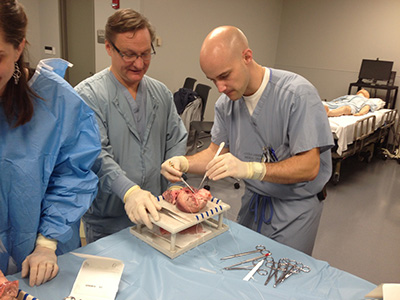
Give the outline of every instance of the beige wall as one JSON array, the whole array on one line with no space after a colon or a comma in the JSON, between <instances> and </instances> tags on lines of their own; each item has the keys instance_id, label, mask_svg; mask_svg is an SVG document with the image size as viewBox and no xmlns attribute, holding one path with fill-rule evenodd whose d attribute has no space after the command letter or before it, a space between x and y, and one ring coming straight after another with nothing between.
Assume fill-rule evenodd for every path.
<instances>
[{"instance_id":1,"label":"beige wall","mask_svg":"<svg viewBox=\"0 0 400 300\"><path fill-rule=\"evenodd\" d=\"M156 48L157 53L147 74L164 82L173 92L182 87L185 77L196 77L199 82L212 85L205 114L205 120L213 120L214 112L214 105L219 95L215 86L205 77L200 68L198 59L201 45L207 34L214 28L221 25L233 25L242 29L247 36L250 44L255 53L255 59L260 63L268 65L274 65L279 33L279 28L282 4L282 0L249 0L243 1L221 0L204 0L200 1L186 0L142 0L142 13L147 16L156 28L157 34L162 38L162 46Z\"/></svg>"},{"instance_id":2,"label":"beige wall","mask_svg":"<svg viewBox=\"0 0 400 300\"><path fill-rule=\"evenodd\" d=\"M200 82L212 84L203 76L198 61L199 49L204 38L211 29L219 25L230 24L240 27L248 37L257 61L264 65L293 71L303 75L317 87L322 98L330 99L346 94L350 82L356 81L362 58L389 60L395 61L394 70L397 71L396 84L400 82L400 35L398 31L400 27L400 1L390 0L253 0L242 1L222 0L124 0L123 4L139 10L151 20L162 40L162 46L156 48L157 54L150 67L148 74L164 82L174 92L182 86L185 76L196 77ZM58 43L56 37L59 31L54 20L58 15L56 0L19 0L26 6L29 19L28 38L31 43L30 52L34 65L41 57L45 40L51 39L50 43ZM113 12L109 0L96 0L96 29L103 27L107 16ZM97 71L110 63L103 45L96 44ZM218 96L217 89L213 86L206 112L206 120L213 120L213 106ZM47 6L45 17L40 14L39 7ZM45 27L53 32L39 32ZM399 99L396 107L400 107Z\"/></svg>"},{"instance_id":3,"label":"beige wall","mask_svg":"<svg viewBox=\"0 0 400 300\"><path fill-rule=\"evenodd\" d=\"M116 10L111 7L111 1L107 0L94 0L95 30L95 57L96 73L111 65L111 60L105 49L105 45L97 42L97 30L104 30L108 17L113 14ZM120 9L131 8L137 11L141 11L140 6L140 2L144 0L125 0L121 2Z\"/></svg>"},{"instance_id":4,"label":"beige wall","mask_svg":"<svg viewBox=\"0 0 400 300\"><path fill-rule=\"evenodd\" d=\"M28 60L33 68L37 64L41 57L40 30L40 24L38 20L40 19L39 4L39 0L19 0L23 5L28 16L27 42L29 42L28 51Z\"/></svg>"},{"instance_id":5,"label":"beige wall","mask_svg":"<svg viewBox=\"0 0 400 300\"><path fill-rule=\"evenodd\" d=\"M302 74L316 86L322 98L331 99L346 94L350 82L356 82L362 58L387 60L394 61L394 69L397 73L396 84L400 84L400 1L386 0L375 1L371 0L304 0L300 1L294 0L284 0L278 48L275 67L290 70ZM397 100L397 108L400 108L400 100Z\"/></svg>"},{"instance_id":6,"label":"beige wall","mask_svg":"<svg viewBox=\"0 0 400 300\"><path fill-rule=\"evenodd\" d=\"M28 26L27 39L30 44L28 48L30 66L35 67L39 60L44 58L57 57L61 56L60 22L58 1L52 0L19 0L24 5L28 18ZM44 50L46 46L52 46L55 50L55 54L45 54Z\"/></svg>"}]
</instances>

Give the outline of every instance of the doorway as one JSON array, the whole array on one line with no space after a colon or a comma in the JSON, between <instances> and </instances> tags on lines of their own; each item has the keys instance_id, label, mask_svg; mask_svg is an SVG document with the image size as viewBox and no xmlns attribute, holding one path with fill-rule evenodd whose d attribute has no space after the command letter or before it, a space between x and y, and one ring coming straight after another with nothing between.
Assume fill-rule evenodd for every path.
<instances>
[{"instance_id":1,"label":"doorway","mask_svg":"<svg viewBox=\"0 0 400 300\"><path fill-rule=\"evenodd\" d=\"M61 36L62 57L63 57L74 65L72 68L68 68L66 73L65 78L73 87L83 80L89 77L95 73L95 41L94 18L94 0L83 0L79 1L73 0L60 0Z\"/></svg>"}]
</instances>

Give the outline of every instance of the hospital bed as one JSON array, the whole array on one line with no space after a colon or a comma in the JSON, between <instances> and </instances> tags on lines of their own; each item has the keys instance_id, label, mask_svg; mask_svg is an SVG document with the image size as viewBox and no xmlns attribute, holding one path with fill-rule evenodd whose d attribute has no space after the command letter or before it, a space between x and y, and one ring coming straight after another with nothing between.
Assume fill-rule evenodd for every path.
<instances>
[{"instance_id":1,"label":"hospital bed","mask_svg":"<svg viewBox=\"0 0 400 300\"><path fill-rule=\"evenodd\" d=\"M335 140L335 146L332 150L333 167L332 182L336 185L339 181L341 164L344 159L357 154L368 162L372 159L376 145L381 145L388 141L389 132L395 130L395 124L398 117L397 110L389 109L381 109L362 116L349 115L337 117L329 117L330 127Z\"/></svg>"}]
</instances>

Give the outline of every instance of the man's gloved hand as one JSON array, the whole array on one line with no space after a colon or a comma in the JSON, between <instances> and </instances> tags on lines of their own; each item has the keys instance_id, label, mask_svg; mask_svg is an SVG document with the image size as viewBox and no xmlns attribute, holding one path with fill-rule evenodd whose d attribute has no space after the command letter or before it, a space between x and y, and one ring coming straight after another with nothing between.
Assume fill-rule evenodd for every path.
<instances>
[{"instance_id":1,"label":"man's gloved hand","mask_svg":"<svg viewBox=\"0 0 400 300\"><path fill-rule=\"evenodd\" d=\"M57 257L55 253L57 246L57 241L55 240L49 239L40 234L39 234L36 242L36 246L34 250L30 255L26 257L22 264L22 277L26 277L29 273L29 285L32 286L36 285L38 286L52 279L57 275L59 268L57 264Z\"/></svg>"},{"instance_id":2,"label":"man's gloved hand","mask_svg":"<svg viewBox=\"0 0 400 300\"><path fill-rule=\"evenodd\" d=\"M181 181L180 177L181 177L183 172L187 172L189 168L189 163L186 157L184 156L175 156L165 161L161 166L161 172L160 172L168 181L172 182L176 182Z\"/></svg>"},{"instance_id":3,"label":"man's gloved hand","mask_svg":"<svg viewBox=\"0 0 400 300\"><path fill-rule=\"evenodd\" d=\"M266 166L264 163L254 162L244 162L240 160L234 156L230 153L226 153L217 157L210 161L206 167L207 170L206 175L212 180L218 180L229 176L242 179L244 178L257 180L261 181L264 177L266 173Z\"/></svg>"},{"instance_id":4,"label":"man's gloved hand","mask_svg":"<svg viewBox=\"0 0 400 300\"><path fill-rule=\"evenodd\" d=\"M143 190L137 185L136 185L129 189L126 193L124 197L125 206L125 210L130 220L135 223L140 224L144 224L150 229L154 228L149 218L148 213L152 216L155 221L159 221L159 215L157 211L161 209L161 206L159 205L157 200L149 191Z\"/></svg>"}]
</instances>

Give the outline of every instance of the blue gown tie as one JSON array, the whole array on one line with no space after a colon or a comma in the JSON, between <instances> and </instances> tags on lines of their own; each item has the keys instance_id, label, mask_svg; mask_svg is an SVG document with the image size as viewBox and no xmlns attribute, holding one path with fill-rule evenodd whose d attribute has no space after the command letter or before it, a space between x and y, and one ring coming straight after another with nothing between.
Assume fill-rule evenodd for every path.
<instances>
[{"instance_id":1,"label":"blue gown tie","mask_svg":"<svg viewBox=\"0 0 400 300\"><path fill-rule=\"evenodd\" d=\"M257 228L257 232L259 232L260 234L262 223L266 223L267 225L271 224L271 222L273 215L273 207L271 198L267 196L263 196L256 193L254 193L250 200L249 209L250 212L254 213L254 223L258 223ZM266 213L267 205L268 205L270 213L268 220L266 217ZM259 210L260 205L261 206L261 210Z\"/></svg>"}]
</instances>

